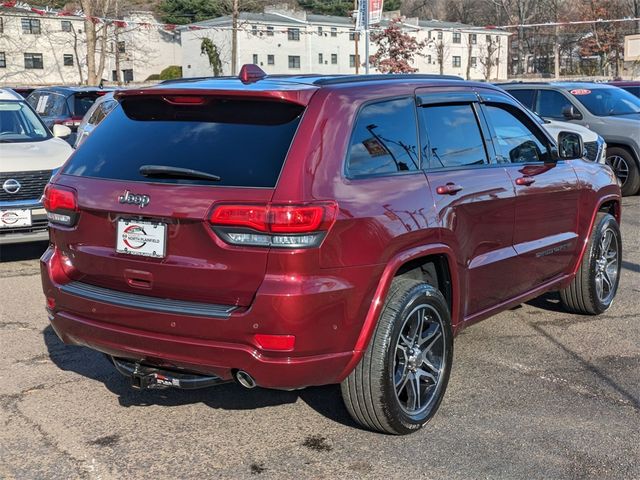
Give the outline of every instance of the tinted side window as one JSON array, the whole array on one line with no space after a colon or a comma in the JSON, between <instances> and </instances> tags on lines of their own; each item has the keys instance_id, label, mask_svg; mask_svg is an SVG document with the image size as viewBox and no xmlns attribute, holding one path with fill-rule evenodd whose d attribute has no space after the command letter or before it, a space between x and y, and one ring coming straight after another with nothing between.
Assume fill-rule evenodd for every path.
<instances>
[{"instance_id":1,"label":"tinted side window","mask_svg":"<svg viewBox=\"0 0 640 480\"><path fill-rule=\"evenodd\" d=\"M535 94L535 90L530 89L522 90L517 89L507 91L520 102L529 109L533 109L534 98Z\"/></svg>"},{"instance_id":2,"label":"tinted side window","mask_svg":"<svg viewBox=\"0 0 640 480\"><path fill-rule=\"evenodd\" d=\"M388 174L406 171L415 171L419 169L416 116L414 98L404 98L367 105L360 112L357 119L348 154L347 167L347 175L352 176L360 176Z\"/></svg>"},{"instance_id":3,"label":"tinted side window","mask_svg":"<svg viewBox=\"0 0 640 480\"><path fill-rule=\"evenodd\" d=\"M566 106L571 106L570 101L557 91L549 90L539 90L535 110L540 116L560 119L564 118L562 112L563 108Z\"/></svg>"},{"instance_id":4,"label":"tinted side window","mask_svg":"<svg viewBox=\"0 0 640 480\"><path fill-rule=\"evenodd\" d=\"M487 115L487 119L493 129L493 140L496 151L498 162L503 163L525 163L545 161L548 157L548 151L543 142L519 119L510 112L500 107L487 105L485 111Z\"/></svg>"},{"instance_id":5,"label":"tinted side window","mask_svg":"<svg viewBox=\"0 0 640 480\"><path fill-rule=\"evenodd\" d=\"M423 158L430 158L429 168L443 168L482 165L488 163L486 152L479 125L474 110L470 104L462 105L448 105L428 106L420 108L421 124L421 132L423 139Z\"/></svg>"}]
</instances>

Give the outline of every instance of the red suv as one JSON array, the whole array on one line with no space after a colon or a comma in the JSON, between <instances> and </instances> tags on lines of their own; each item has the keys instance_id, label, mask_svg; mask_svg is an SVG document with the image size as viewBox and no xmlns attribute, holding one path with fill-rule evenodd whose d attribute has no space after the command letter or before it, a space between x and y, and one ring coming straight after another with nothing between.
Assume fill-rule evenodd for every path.
<instances>
[{"instance_id":1,"label":"red suv","mask_svg":"<svg viewBox=\"0 0 640 480\"><path fill-rule=\"evenodd\" d=\"M558 145L512 96L490 85L430 76L266 76L257 69L244 68L240 78L186 80L117 94L118 105L47 186L44 200L50 222L51 245L40 261L49 319L62 341L103 351L137 388L198 387L236 380L243 386L289 389L340 382L348 411L363 427L399 435L417 430L434 415L443 397L452 366L453 339L464 327L551 290L559 290L563 304L572 312L599 314L609 307L617 290L621 261L620 190L610 167L583 160L581 138L562 132Z\"/></svg>"}]
</instances>

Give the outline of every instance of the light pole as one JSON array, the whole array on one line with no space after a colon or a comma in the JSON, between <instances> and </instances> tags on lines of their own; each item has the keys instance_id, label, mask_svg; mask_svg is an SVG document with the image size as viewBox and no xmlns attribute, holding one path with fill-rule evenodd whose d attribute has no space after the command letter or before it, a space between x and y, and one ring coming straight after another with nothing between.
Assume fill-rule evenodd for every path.
<instances>
[{"instance_id":1,"label":"light pole","mask_svg":"<svg viewBox=\"0 0 640 480\"><path fill-rule=\"evenodd\" d=\"M364 18L365 40L365 74L370 74L369 50L370 37L369 34L369 7L370 5L369 0L360 0L364 2Z\"/></svg>"}]
</instances>

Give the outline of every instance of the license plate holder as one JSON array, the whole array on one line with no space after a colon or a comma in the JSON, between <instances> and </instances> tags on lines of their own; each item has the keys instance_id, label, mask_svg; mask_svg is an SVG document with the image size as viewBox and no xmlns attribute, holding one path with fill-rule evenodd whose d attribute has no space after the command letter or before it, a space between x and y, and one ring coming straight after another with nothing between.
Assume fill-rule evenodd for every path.
<instances>
[{"instance_id":1,"label":"license plate holder","mask_svg":"<svg viewBox=\"0 0 640 480\"><path fill-rule=\"evenodd\" d=\"M125 254L157 258L164 258L166 255L167 231L167 225L161 222L141 221L133 219L120 218L117 223L116 252Z\"/></svg>"}]
</instances>

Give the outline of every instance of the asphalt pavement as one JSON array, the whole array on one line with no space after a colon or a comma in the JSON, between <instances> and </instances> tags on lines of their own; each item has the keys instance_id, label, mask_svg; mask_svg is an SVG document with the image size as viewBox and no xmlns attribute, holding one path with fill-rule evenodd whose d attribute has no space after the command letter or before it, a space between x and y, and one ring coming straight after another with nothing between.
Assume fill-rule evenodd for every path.
<instances>
[{"instance_id":1,"label":"asphalt pavement","mask_svg":"<svg viewBox=\"0 0 640 480\"><path fill-rule=\"evenodd\" d=\"M232 384L199 391L133 391L102 354L84 348L63 345L48 324L40 282L38 258L47 245L2 246L0 268L0 479L99 479L314 478L459 479L499 478L530 479L640 479L640 196L623 199L623 234L624 250L621 286L612 309L600 316L578 316L562 312L556 295L552 293L468 328L456 339L454 364L448 391L438 414L426 428L412 436L396 437L368 432L355 426L342 403L338 385L289 392L256 389L249 391Z\"/></svg>"}]
</instances>

